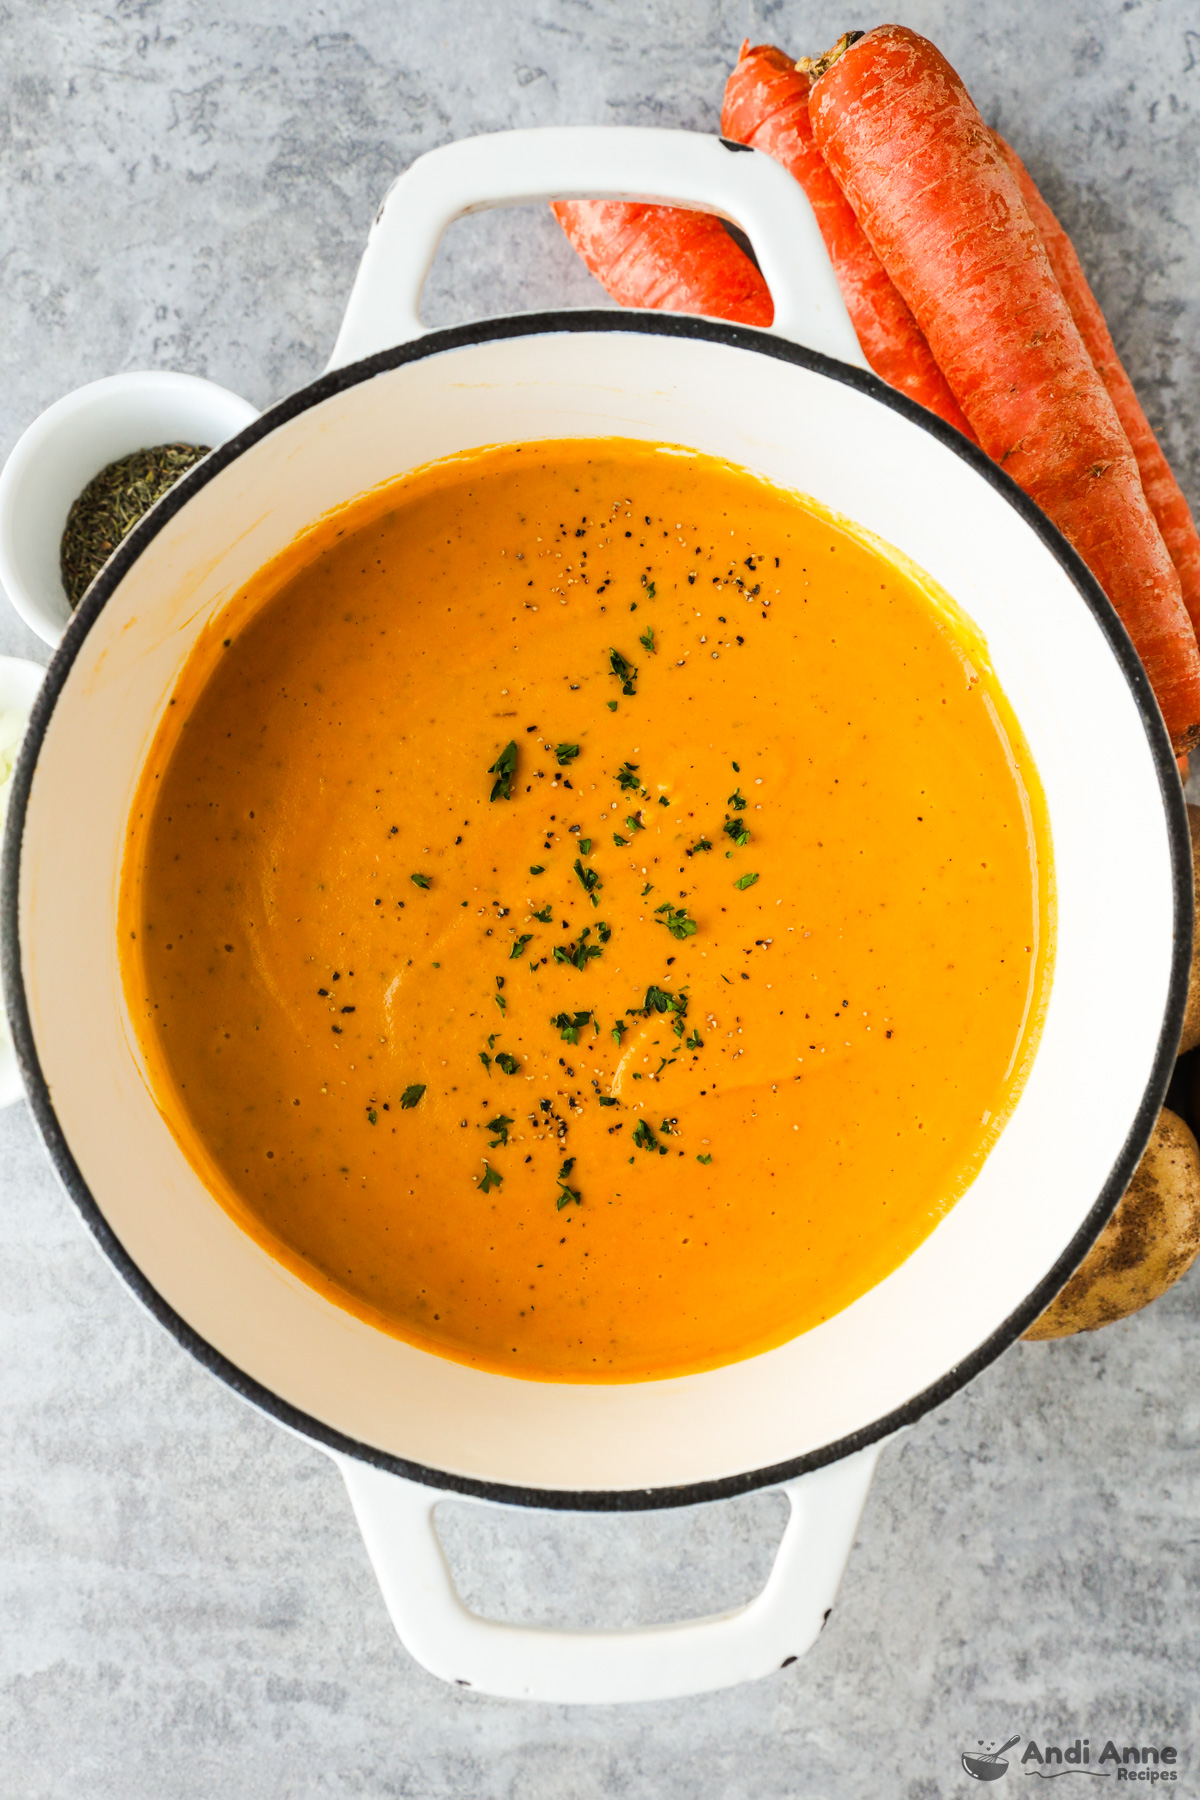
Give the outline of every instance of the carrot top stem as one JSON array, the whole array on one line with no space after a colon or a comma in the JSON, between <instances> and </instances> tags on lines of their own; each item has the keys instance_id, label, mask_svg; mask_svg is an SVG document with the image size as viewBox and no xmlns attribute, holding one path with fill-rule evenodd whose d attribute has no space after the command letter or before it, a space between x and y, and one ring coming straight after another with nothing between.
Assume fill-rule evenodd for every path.
<instances>
[{"instance_id":1,"label":"carrot top stem","mask_svg":"<svg viewBox=\"0 0 1200 1800\"><path fill-rule=\"evenodd\" d=\"M865 35L862 30L851 30L842 34L834 45L818 58L799 58L795 65L798 71L809 75L814 82L838 61L852 45Z\"/></svg>"}]
</instances>

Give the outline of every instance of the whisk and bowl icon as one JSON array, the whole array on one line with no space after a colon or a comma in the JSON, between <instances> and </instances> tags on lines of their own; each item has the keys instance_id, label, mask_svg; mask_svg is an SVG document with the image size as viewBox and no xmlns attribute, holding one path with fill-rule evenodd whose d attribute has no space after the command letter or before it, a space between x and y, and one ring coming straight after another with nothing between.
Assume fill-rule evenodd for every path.
<instances>
[{"instance_id":1,"label":"whisk and bowl icon","mask_svg":"<svg viewBox=\"0 0 1200 1800\"><path fill-rule=\"evenodd\" d=\"M1019 1742L1020 1733L1012 1736L996 1749L978 1754L963 1752L961 1760L965 1772L974 1779L984 1781L993 1781L1002 1777L1008 1769L1008 1763L1004 1758L1004 1753Z\"/></svg>"}]
</instances>

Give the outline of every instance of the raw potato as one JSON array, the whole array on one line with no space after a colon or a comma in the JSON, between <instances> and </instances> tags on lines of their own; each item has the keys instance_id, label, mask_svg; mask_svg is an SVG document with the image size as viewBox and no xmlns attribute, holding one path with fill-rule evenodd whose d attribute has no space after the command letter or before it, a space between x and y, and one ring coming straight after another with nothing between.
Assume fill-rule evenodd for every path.
<instances>
[{"instance_id":1,"label":"raw potato","mask_svg":"<svg viewBox=\"0 0 1200 1800\"><path fill-rule=\"evenodd\" d=\"M1185 1015L1178 1054L1182 1055L1200 1044L1200 927L1193 935L1191 968ZM1200 808L1189 804L1186 808L1192 843L1193 877L1197 913L1200 918Z\"/></svg>"},{"instance_id":2,"label":"raw potato","mask_svg":"<svg viewBox=\"0 0 1200 1800\"><path fill-rule=\"evenodd\" d=\"M1200 1251L1200 1149L1190 1129L1175 1113L1162 1109L1147 1148L1122 1199L1082 1264L1024 1336L1031 1340L1061 1337L1099 1328L1134 1313L1157 1298L1188 1270Z\"/></svg>"}]
</instances>

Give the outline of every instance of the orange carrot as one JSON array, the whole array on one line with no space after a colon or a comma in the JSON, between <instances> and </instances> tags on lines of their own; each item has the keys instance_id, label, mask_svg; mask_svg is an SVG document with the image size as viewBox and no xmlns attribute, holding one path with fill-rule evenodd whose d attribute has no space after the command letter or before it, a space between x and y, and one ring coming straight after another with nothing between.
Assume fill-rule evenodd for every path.
<instances>
[{"instance_id":1,"label":"orange carrot","mask_svg":"<svg viewBox=\"0 0 1200 1800\"><path fill-rule=\"evenodd\" d=\"M766 328L773 322L773 305L762 275L714 215L685 209L615 201L554 202L552 210L576 251L614 299L627 306L697 313Z\"/></svg>"},{"instance_id":2,"label":"orange carrot","mask_svg":"<svg viewBox=\"0 0 1200 1800\"><path fill-rule=\"evenodd\" d=\"M724 136L759 148L783 165L801 184L811 204L863 352L875 374L973 439L974 434L936 363L925 338L872 247L814 142L807 101L812 78L781 50L768 44L751 48L747 39L726 85L721 124Z\"/></svg>"},{"instance_id":3,"label":"orange carrot","mask_svg":"<svg viewBox=\"0 0 1200 1800\"><path fill-rule=\"evenodd\" d=\"M886 269L910 308L984 449L1009 472L1072 542L1113 602L1146 669L1178 754L1200 742L1200 651L1181 596L1180 580L1144 494L1135 454L1063 296L1018 184L956 73L931 43L904 27L885 24L855 41L815 82L809 101L815 139Z\"/></svg>"},{"instance_id":4,"label":"orange carrot","mask_svg":"<svg viewBox=\"0 0 1200 1800\"><path fill-rule=\"evenodd\" d=\"M1183 599L1194 627L1200 634L1200 539L1187 502L1173 474L1118 355L1110 332L1068 235L1044 199L1018 154L995 133L998 147L1017 181L1027 208L1041 234L1052 268L1093 362L1106 387L1137 459L1145 494L1181 579Z\"/></svg>"}]
</instances>

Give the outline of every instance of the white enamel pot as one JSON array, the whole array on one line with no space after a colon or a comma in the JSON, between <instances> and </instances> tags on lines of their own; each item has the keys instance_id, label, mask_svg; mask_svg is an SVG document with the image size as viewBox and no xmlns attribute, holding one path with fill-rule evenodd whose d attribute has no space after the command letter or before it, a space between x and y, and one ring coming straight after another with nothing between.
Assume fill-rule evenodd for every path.
<instances>
[{"instance_id":1,"label":"white enamel pot","mask_svg":"<svg viewBox=\"0 0 1200 1800\"><path fill-rule=\"evenodd\" d=\"M410 1651L436 1674L494 1693L559 1701L653 1700L760 1676L810 1646L832 1601L881 1441L944 1399L1001 1352L1039 1312L1089 1246L1130 1177L1162 1100L1181 1023L1191 931L1191 861L1179 781L1155 702L1124 632L1080 560L1011 482L955 433L866 374L802 191L770 160L685 133L584 130L504 134L457 144L419 160L393 188L374 227L329 372L243 430L185 478L121 546L71 622L39 698L17 775L5 849L4 946L7 999L30 1104L59 1175L118 1271L175 1337L240 1394L339 1460L394 1622ZM255 571L319 515L411 467L472 446L578 434L684 444L747 466L858 521L926 569L979 625L1044 782L1054 848L1058 951L1042 1040L1016 1111L970 1189L907 1262L843 1312L785 1346L709 1373L636 1385L554 1385L482 1373L409 1347L342 1312L269 1258L208 1195L154 1108L118 978L115 916L127 815L154 731L198 632ZM567 1633L509 1627L474 1617L457 1600L432 1525L433 1506L447 1493L535 1507L614 1510L685 1505L772 1484L788 1489L792 1513L768 1587L750 1606L723 1617L630 1632ZM600 311L534 315L422 335L419 289L445 224L475 206L587 193L670 200L719 210L749 233L777 306L772 333L680 316Z\"/></svg>"}]
</instances>

